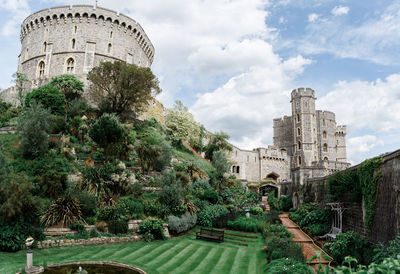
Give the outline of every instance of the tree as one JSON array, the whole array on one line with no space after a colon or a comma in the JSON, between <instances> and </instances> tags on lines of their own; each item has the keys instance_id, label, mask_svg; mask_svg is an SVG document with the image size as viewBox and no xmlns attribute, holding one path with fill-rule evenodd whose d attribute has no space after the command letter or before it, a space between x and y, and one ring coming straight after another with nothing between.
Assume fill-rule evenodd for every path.
<instances>
[{"instance_id":1,"label":"tree","mask_svg":"<svg viewBox=\"0 0 400 274\"><path fill-rule=\"evenodd\" d=\"M67 226L77 221L82 220L82 215L79 200L70 196L66 196L56 199L58 200L54 201L42 216L41 219L41 223L46 226L61 224L62 227Z\"/></svg>"},{"instance_id":2,"label":"tree","mask_svg":"<svg viewBox=\"0 0 400 274\"><path fill-rule=\"evenodd\" d=\"M227 160L225 152L223 150L213 151L212 162L212 164L214 167L216 171L215 181L214 183L216 187L217 190L221 190L221 189L224 184L226 180L224 176L224 174L228 172L230 167L230 165Z\"/></svg>"},{"instance_id":3,"label":"tree","mask_svg":"<svg viewBox=\"0 0 400 274\"><path fill-rule=\"evenodd\" d=\"M166 126L172 130L173 130L173 135L178 138L184 140L193 142L193 141L197 140L200 133L200 125L194 120L193 115L189 112L187 107L183 105L182 101L176 100L173 108L168 110L165 119Z\"/></svg>"},{"instance_id":4,"label":"tree","mask_svg":"<svg viewBox=\"0 0 400 274\"><path fill-rule=\"evenodd\" d=\"M34 158L47 152L48 148L48 134L52 127L53 118L49 110L42 107L42 105L33 101L30 105L20 117L18 123L18 129L21 134L21 143L24 156L28 158Z\"/></svg>"},{"instance_id":5,"label":"tree","mask_svg":"<svg viewBox=\"0 0 400 274\"><path fill-rule=\"evenodd\" d=\"M27 86L26 86L29 81L29 80L25 74L18 72L17 72L12 75L13 79L14 84L15 83L17 91L17 98L21 106L24 106L25 99L27 91Z\"/></svg>"},{"instance_id":6,"label":"tree","mask_svg":"<svg viewBox=\"0 0 400 274\"><path fill-rule=\"evenodd\" d=\"M90 82L89 91L91 98L101 107L105 105L107 112L119 114L126 114L132 112L136 115L143 111L151 98L155 95L161 92L158 84L158 80L149 68L139 66L118 61L113 63L109 62L102 62L99 66L92 69L88 74L87 78Z\"/></svg>"},{"instance_id":7,"label":"tree","mask_svg":"<svg viewBox=\"0 0 400 274\"><path fill-rule=\"evenodd\" d=\"M107 163L108 157L112 152L113 146L118 144L122 142L126 137L126 133L124 129L121 125L118 119L115 115L111 114L103 114L92 126L89 131L89 135L91 139L104 149L105 159Z\"/></svg>"},{"instance_id":8,"label":"tree","mask_svg":"<svg viewBox=\"0 0 400 274\"><path fill-rule=\"evenodd\" d=\"M213 155L214 151L222 150L231 151L232 151L232 146L227 142L227 138L228 140L230 136L223 132L219 132L212 135L209 143L206 147L206 151L205 154L206 158L212 160Z\"/></svg>"},{"instance_id":9,"label":"tree","mask_svg":"<svg viewBox=\"0 0 400 274\"><path fill-rule=\"evenodd\" d=\"M25 102L25 106L29 108L31 101L35 100L38 103L42 104L43 108L49 109L52 114L64 116L65 112L65 106L66 102L65 99L65 95L61 93L57 87L50 83L38 88L34 90L26 96Z\"/></svg>"}]
</instances>

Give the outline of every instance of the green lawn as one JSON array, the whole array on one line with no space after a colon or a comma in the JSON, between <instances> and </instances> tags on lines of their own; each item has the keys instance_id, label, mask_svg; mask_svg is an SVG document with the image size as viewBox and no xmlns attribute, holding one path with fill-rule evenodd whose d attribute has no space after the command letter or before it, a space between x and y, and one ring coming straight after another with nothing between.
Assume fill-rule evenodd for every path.
<instances>
[{"instance_id":1,"label":"green lawn","mask_svg":"<svg viewBox=\"0 0 400 274\"><path fill-rule=\"evenodd\" d=\"M143 241L128 243L108 245L77 247L57 247L46 249L34 249L34 264L38 265L68 262L98 260L119 262L139 267L149 273L262 273L266 264L265 251L261 250L263 243L260 235L226 231L228 235L225 243L217 243L195 239L194 232L189 235L163 241L158 241L147 243ZM8 253L0 252L0 273L14 273L26 263L25 250L15 253ZM246 244L249 246L238 245L233 243ZM251 236L246 238L242 236Z\"/></svg>"}]
</instances>

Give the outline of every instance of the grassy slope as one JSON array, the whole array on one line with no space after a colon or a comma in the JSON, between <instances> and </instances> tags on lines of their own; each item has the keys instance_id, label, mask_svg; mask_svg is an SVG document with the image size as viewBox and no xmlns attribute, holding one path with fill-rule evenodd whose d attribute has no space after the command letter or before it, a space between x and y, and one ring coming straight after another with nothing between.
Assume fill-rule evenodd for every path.
<instances>
[{"instance_id":1,"label":"grassy slope","mask_svg":"<svg viewBox=\"0 0 400 274\"><path fill-rule=\"evenodd\" d=\"M248 273L262 273L266 263L265 254L262 250L262 242L260 234L249 234L258 237L246 246L235 245L225 242L220 244L201 240L196 240L193 235L189 235L163 241L159 241L148 243L142 241L138 242L118 244L104 246L88 246L84 247L80 246L34 250L34 264L38 265L89 260L99 260L120 262L139 267L151 274L152 273ZM0 252L0 273L14 273L25 264L25 251L21 251L16 253L8 253Z\"/></svg>"}]
</instances>

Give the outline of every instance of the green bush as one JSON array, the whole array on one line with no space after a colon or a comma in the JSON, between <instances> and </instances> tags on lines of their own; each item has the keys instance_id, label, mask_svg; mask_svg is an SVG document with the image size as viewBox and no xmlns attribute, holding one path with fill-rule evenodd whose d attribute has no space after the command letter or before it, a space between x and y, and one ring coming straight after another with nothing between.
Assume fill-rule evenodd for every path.
<instances>
[{"instance_id":1,"label":"green bush","mask_svg":"<svg viewBox=\"0 0 400 274\"><path fill-rule=\"evenodd\" d=\"M141 218L143 214L144 210L144 208L142 200L136 200L131 197L122 197L118 203L118 206L124 208L129 218Z\"/></svg>"},{"instance_id":2,"label":"green bush","mask_svg":"<svg viewBox=\"0 0 400 274\"><path fill-rule=\"evenodd\" d=\"M139 224L138 233L139 234L147 241L151 241L153 239L165 239L164 229L163 225L163 221L160 219L155 218L151 218L144 221Z\"/></svg>"},{"instance_id":3,"label":"green bush","mask_svg":"<svg viewBox=\"0 0 400 274\"><path fill-rule=\"evenodd\" d=\"M33 237L35 241L40 241L45 239L42 228L36 228L31 226L27 224L22 224L0 224L0 251L13 252L20 250L25 242L25 241L29 236Z\"/></svg>"},{"instance_id":4,"label":"green bush","mask_svg":"<svg viewBox=\"0 0 400 274\"><path fill-rule=\"evenodd\" d=\"M382 243L378 244L375 249L375 255L373 260L375 263L379 263L383 261L384 258L395 258L400 255L400 234L398 234L393 240L388 242L386 245Z\"/></svg>"},{"instance_id":5,"label":"green bush","mask_svg":"<svg viewBox=\"0 0 400 274\"><path fill-rule=\"evenodd\" d=\"M209 189L205 189L203 195L202 194L201 199L205 200L211 203L212 204L216 204L218 201L218 193L214 190L211 188L207 188Z\"/></svg>"},{"instance_id":6,"label":"green bush","mask_svg":"<svg viewBox=\"0 0 400 274\"><path fill-rule=\"evenodd\" d=\"M231 221L228 221L227 226L229 228L234 230L250 232L258 232L259 230L259 222L256 218L252 218L240 217L235 220Z\"/></svg>"},{"instance_id":7,"label":"green bush","mask_svg":"<svg viewBox=\"0 0 400 274\"><path fill-rule=\"evenodd\" d=\"M57 87L51 84L47 84L38 88L27 94L25 101L25 107L30 107L32 101L36 101L36 102L41 104L44 108L49 109L52 114L64 116L65 112L65 103L66 103L64 94L61 93Z\"/></svg>"},{"instance_id":8,"label":"green bush","mask_svg":"<svg viewBox=\"0 0 400 274\"><path fill-rule=\"evenodd\" d=\"M80 203L81 207L81 210L84 217L91 217L95 216L98 205L97 198L95 195L91 194L86 191L80 191L72 193L73 197L78 199Z\"/></svg>"},{"instance_id":9,"label":"green bush","mask_svg":"<svg viewBox=\"0 0 400 274\"><path fill-rule=\"evenodd\" d=\"M69 228L72 230L79 232L85 230L85 224L81 221L77 221L69 225Z\"/></svg>"},{"instance_id":10,"label":"green bush","mask_svg":"<svg viewBox=\"0 0 400 274\"><path fill-rule=\"evenodd\" d=\"M365 244L365 241L361 239L360 235L356 232L350 231L352 232L341 233L336 236L336 241L327 243L324 246L333 257L340 263L344 260L346 256L350 256L357 259L358 262L363 263L363 249Z\"/></svg>"},{"instance_id":11,"label":"green bush","mask_svg":"<svg viewBox=\"0 0 400 274\"><path fill-rule=\"evenodd\" d=\"M291 239L294 235L287 230L286 226L278 224L271 224L263 227L262 234L264 238L275 237L287 239Z\"/></svg>"},{"instance_id":12,"label":"green bush","mask_svg":"<svg viewBox=\"0 0 400 274\"><path fill-rule=\"evenodd\" d=\"M144 213L148 216L158 216L161 210L161 205L159 201L155 199L150 199L152 200L145 200L143 205L144 207Z\"/></svg>"},{"instance_id":13,"label":"green bush","mask_svg":"<svg viewBox=\"0 0 400 274\"><path fill-rule=\"evenodd\" d=\"M188 214L183 215L180 217L174 216L172 215L168 216L168 227L169 231L173 234L178 234L186 231L192 228L196 225L197 219L197 215L195 214L191 215L193 214L186 213Z\"/></svg>"},{"instance_id":14,"label":"green bush","mask_svg":"<svg viewBox=\"0 0 400 274\"><path fill-rule=\"evenodd\" d=\"M291 196L287 196L281 195L278 200L279 205L279 209L286 212L287 211L289 211L293 206L292 202L292 198Z\"/></svg>"},{"instance_id":15,"label":"green bush","mask_svg":"<svg viewBox=\"0 0 400 274\"><path fill-rule=\"evenodd\" d=\"M221 216L227 214L229 211L224 207L220 205L209 205L204 208L198 215L198 224L205 226L211 227L216 219Z\"/></svg>"},{"instance_id":16,"label":"green bush","mask_svg":"<svg viewBox=\"0 0 400 274\"><path fill-rule=\"evenodd\" d=\"M91 229L89 233L90 238L100 237L100 233L95 229Z\"/></svg>"},{"instance_id":17,"label":"green bush","mask_svg":"<svg viewBox=\"0 0 400 274\"><path fill-rule=\"evenodd\" d=\"M349 273L359 274L374 273L400 273L400 255L396 256L398 257L392 258L385 258L381 263L377 264L378 263L373 263L366 267L362 265L357 265L357 268L353 267L359 262L357 260L351 257L346 257L345 261L344 261L342 266L338 266L335 271L328 272L330 273L346 274ZM327 271L324 272L327 273Z\"/></svg>"},{"instance_id":18,"label":"green bush","mask_svg":"<svg viewBox=\"0 0 400 274\"><path fill-rule=\"evenodd\" d=\"M118 234L124 234L128 232L128 224L126 220L121 220L112 220L108 222L107 221L108 227L108 231L113 234L117 235Z\"/></svg>"},{"instance_id":19,"label":"green bush","mask_svg":"<svg viewBox=\"0 0 400 274\"><path fill-rule=\"evenodd\" d=\"M308 265L297 260L292 258L279 258L281 259L272 260L267 266L265 270L265 273L278 274L290 274L294 273L299 274L312 274L314 273Z\"/></svg>"},{"instance_id":20,"label":"green bush","mask_svg":"<svg viewBox=\"0 0 400 274\"><path fill-rule=\"evenodd\" d=\"M97 219L100 221L104 221L106 222L120 220L127 220L127 213L125 208L120 206L111 206L109 207L99 208L97 215Z\"/></svg>"},{"instance_id":21,"label":"green bush","mask_svg":"<svg viewBox=\"0 0 400 274\"><path fill-rule=\"evenodd\" d=\"M300 262L304 262L304 255L303 257L302 247L289 238L269 237L271 238L266 238L265 242L267 247L266 251L268 259L273 260L283 258L291 258L300 261Z\"/></svg>"},{"instance_id":22,"label":"green bush","mask_svg":"<svg viewBox=\"0 0 400 274\"><path fill-rule=\"evenodd\" d=\"M250 209L250 213L253 215L258 216L256 215L261 215L263 214L263 210L262 208L257 206L258 207L253 207Z\"/></svg>"}]
</instances>

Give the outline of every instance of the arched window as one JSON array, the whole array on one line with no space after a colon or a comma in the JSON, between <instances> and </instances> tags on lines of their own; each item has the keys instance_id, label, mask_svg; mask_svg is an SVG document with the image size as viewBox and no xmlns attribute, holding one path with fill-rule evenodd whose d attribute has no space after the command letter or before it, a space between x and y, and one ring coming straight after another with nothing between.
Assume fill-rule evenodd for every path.
<instances>
[{"instance_id":1,"label":"arched window","mask_svg":"<svg viewBox=\"0 0 400 274\"><path fill-rule=\"evenodd\" d=\"M238 166L237 165L236 170L237 172L235 173L240 173L240 167Z\"/></svg>"},{"instance_id":2,"label":"arched window","mask_svg":"<svg viewBox=\"0 0 400 274\"><path fill-rule=\"evenodd\" d=\"M76 44L76 40L74 39L72 39L71 46L72 49L75 49Z\"/></svg>"},{"instance_id":3,"label":"arched window","mask_svg":"<svg viewBox=\"0 0 400 274\"><path fill-rule=\"evenodd\" d=\"M324 157L324 161L328 161L328 157Z\"/></svg>"},{"instance_id":4,"label":"arched window","mask_svg":"<svg viewBox=\"0 0 400 274\"><path fill-rule=\"evenodd\" d=\"M301 134L301 129L299 128L297 128L297 135L300 136Z\"/></svg>"},{"instance_id":5,"label":"arched window","mask_svg":"<svg viewBox=\"0 0 400 274\"><path fill-rule=\"evenodd\" d=\"M111 53L112 45L113 44L109 43L108 46L107 52L110 53Z\"/></svg>"},{"instance_id":6,"label":"arched window","mask_svg":"<svg viewBox=\"0 0 400 274\"><path fill-rule=\"evenodd\" d=\"M327 136L327 132L325 131L323 131L323 138L325 138L326 140Z\"/></svg>"},{"instance_id":7,"label":"arched window","mask_svg":"<svg viewBox=\"0 0 400 274\"><path fill-rule=\"evenodd\" d=\"M300 122L300 115L298 113L296 116L297 122Z\"/></svg>"},{"instance_id":8,"label":"arched window","mask_svg":"<svg viewBox=\"0 0 400 274\"><path fill-rule=\"evenodd\" d=\"M298 141L298 149L301 150L301 143L302 142Z\"/></svg>"},{"instance_id":9,"label":"arched window","mask_svg":"<svg viewBox=\"0 0 400 274\"><path fill-rule=\"evenodd\" d=\"M300 155L298 158L298 164L301 165L302 164L302 160Z\"/></svg>"},{"instance_id":10,"label":"arched window","mask_svg":"<svg viewBox=\"0 0 400 274\"><path fill-rule=\"evenodd\" d=\"M236 169L235 166L232 166L232 173L235 173Z\"/></svg>"},{"instance_id":11,"label":"arched window","mask_svg":"<svg viewBox=\"0 0 400 274\"><path fill-rule=\"evenodd\" d=\"M324 152L328 152L328 145L325 143L323 146L323 150Z\"/></svg>"},{"instance_id":12,"label":"arched window","mask_svg":"<svg viewBox=\"0 0 400 274\"><path fill-rule=\"evenodd\" d=\"M69 58L66 63L66 70L67 74L73 74L74 72L74 60L73 58Z\"/></svg>"},{"instance_id":13,"label":"arched window","mask_svg":"<svg viewBox=\"0 0 400 274\"><path fill-rule=\"evenodd\" d=\"M42 61L41 61L38 66L38 74L39 78L40 78L44 77L45 73L45 63Z\"/></svg>"},{"instance_id":14,"label":"arched window","mask_svg":"<svg viewBox=\"0 0 400 274\"><path fill-rule=\"evenodd\" d=\"M44 42L42 50L43 53L46 53L47 48L47 44L48 43Z\"/></svg>"}]
</instances>

